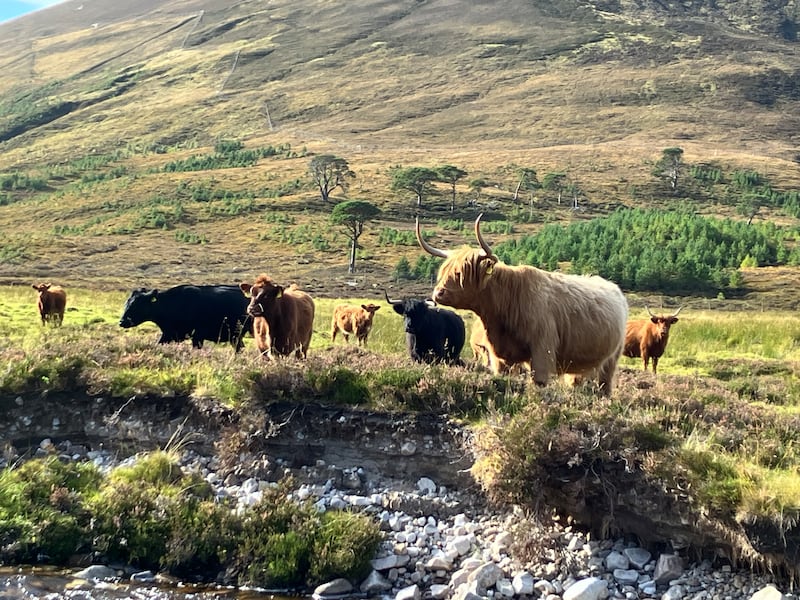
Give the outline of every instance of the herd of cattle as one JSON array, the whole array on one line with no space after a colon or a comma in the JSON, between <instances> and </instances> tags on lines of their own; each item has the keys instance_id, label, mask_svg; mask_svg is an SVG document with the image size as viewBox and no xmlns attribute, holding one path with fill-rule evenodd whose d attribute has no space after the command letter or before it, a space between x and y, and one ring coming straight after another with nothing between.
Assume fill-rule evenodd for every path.
<instances>
[{"instance_id":1,"label":"herd of cattle","mask_svg":"<svg viewBox=\"0 0 800 600\"><path fill-rule=\"evenodd\" d=\"M651 314L649 319L628 322L628 303L618 286L600 277L569 275L526 266L510 266L501 262L481 235L479 215L475 222L475 234L480 247L443 250L431 246L424 238L417 219L416 234L419 245L430 254L444 259L430 299L392 299L384 292L387 303L403 318L408 352L412 360L429 363L461 364L460 355L465 342L465 324L460 315L441 306L471 311L477 316L469 340L475 357L496 373L506 373L514 369L529 370L537 384L545 385L554 374L576 379L595 378L603 394L611 394L619 356L640 357L646 371L652 358L654 374L680 309L668 317ZM260 354L268 359L276 355L306 358L312 335L315 307L312 297L293 284L285 288L263 273L254 282L235 285L179 285L163 291L140 289L133 291L124 306L120 327L131 328L150 320L161 329L160 344L190 339L195 348L201 348L205 340L230 343L239 352L246 333L253 335ZM347 342L352 335L359 345L366 345L378 304L349 305L341 304L334 308L331 326L332 342L340 332ZM38 308L43 323L62 324L67 296L63 288L49 284L32 285L38 292Z\"/></svg>"}]
</instances>

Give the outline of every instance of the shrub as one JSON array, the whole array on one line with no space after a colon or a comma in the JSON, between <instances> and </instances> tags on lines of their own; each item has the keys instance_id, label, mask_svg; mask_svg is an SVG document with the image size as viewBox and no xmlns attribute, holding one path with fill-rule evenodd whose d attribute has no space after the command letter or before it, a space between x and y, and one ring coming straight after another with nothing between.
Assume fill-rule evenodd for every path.
<instances>
[{"instance_id":1,"label":"shrub","mask_svg":"<svg viewBox=\"0 0 800 600\"><path fill-rule=\"evenodd\" d=\"M353 581L361 580L369 574L371 567L370 562L382 537L378 524L368 516L341 511L325 512L314 542L310 572L310 583L321 583L337 577L343 577Z\"/></svg>"}]
</instances>

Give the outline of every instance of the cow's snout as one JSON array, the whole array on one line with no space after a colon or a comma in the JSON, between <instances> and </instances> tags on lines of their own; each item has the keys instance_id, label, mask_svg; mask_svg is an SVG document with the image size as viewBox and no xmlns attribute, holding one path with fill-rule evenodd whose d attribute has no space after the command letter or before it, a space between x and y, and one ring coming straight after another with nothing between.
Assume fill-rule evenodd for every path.
<instances>
[{"instance_id":1,"label":"cow's snout","mask_svg":"<svg viewBox=\"0 0 800 600\"><path fill-rule=\"evenodd\" d=\"M257 303L253 303L248 306L247 312L250 316L254 317L258 317L263 316L264 312L262 306Z\"/></svg>"},{"instance_id":2,"label":"cow's snout","mask_svg":"<svg viewBox=\"0 0 800 600\"><path fill-rule=\"evenodd\" d=\"M131 320L125 317L121 318L119 322L119 326L123 328L128 328L133 327L133 324Z\"/></svg>"},{"instance_id":3,"label":"cow's snout","mask_svg":"<svg viewBox=\"0 0 800 600\"><path fill-rule=\"evenodd\" d=\"M434 303L438 304L442 304L445 298L446 294L444 288L437 287L433 291L431 297Z\"/></svg>"}]
</instances>

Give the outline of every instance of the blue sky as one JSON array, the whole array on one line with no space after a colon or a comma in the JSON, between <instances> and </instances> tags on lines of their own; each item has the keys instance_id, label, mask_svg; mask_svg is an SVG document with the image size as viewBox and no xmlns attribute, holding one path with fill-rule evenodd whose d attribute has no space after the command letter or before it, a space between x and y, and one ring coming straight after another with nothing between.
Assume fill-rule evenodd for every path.
<instances>
[{"instance_id":1,"label":"blue sky","mask_svg":"<svg viewBox=\"0 0 800 600\"><path fill-rule=\"evenodd\" d=\"M65 1L66 0L0 0L0 22L6 21L26 13L30 12Z\"/></svg>"}]
</instances>

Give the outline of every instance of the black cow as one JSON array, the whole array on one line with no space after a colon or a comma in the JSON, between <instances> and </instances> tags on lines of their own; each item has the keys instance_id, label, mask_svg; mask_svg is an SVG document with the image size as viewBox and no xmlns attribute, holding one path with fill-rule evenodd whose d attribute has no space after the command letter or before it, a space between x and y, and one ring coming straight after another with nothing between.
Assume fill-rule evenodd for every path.
<instances>
[{"instance_id":1,"label":"black cow","mask_svg":"<svg viewBox=\"0 0 800 600\"><path fill-rule=\"evenodd\" d=\"M191 337L193 347L202 348L204 340L219 342L230 342L238 352L243 346L244 333L252 331L252 321L247 314L248 301L237 285L179 285L163 291L140 289L133 291L126 302L119 324L124 328L135 327L146 321L153 321L161 330L160 344L182 341Z\"/></svg>"},{"instance_id":2,"label":"black cow","mask_svg":"<svg viewBox=\"0 0 800 600\"><path fill-rule=\"evenodd\" d=\"M453 311L438 308L430 300L413 299L391 300L384 289L387 302L391 305L394 311L403 316L408 350L412 359L419 362L434 363L463 364L459 357L465 341L465 328L463 319Z\"/></svg>"}]
</instances>

